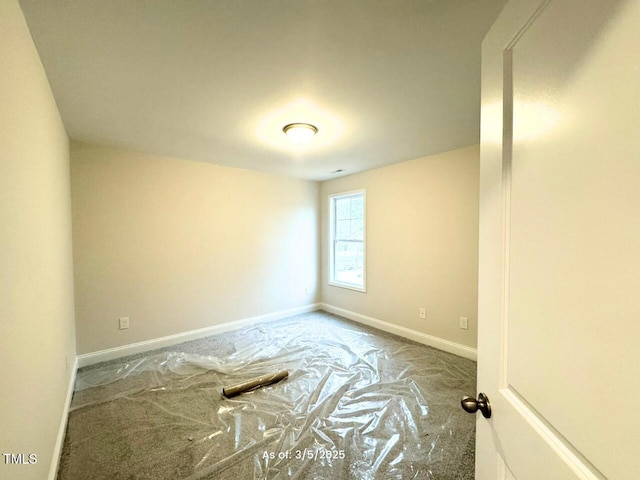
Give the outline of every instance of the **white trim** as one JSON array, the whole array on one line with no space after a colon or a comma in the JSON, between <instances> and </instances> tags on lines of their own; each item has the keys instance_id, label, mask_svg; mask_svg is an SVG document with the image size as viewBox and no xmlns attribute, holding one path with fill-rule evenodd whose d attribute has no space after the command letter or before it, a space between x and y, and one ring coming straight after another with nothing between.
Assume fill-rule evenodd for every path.
<instances>
[{"instance_id":1,"label":"white trim","mask_svg":"<svg viewBox=\"0 0 640 480\"><path fill-rule=\"evenodd\" d=\"M316 303L290 309L278 311L266 314L198 329L117 347L79 355L78 360L79 367L86 366L164 347L221 333L264 322L281 319L299 314L311 312L319 309L320 304Z\"/></svg>"},{"instance_id":2,"label":"white trim","mask_svg":"<svg viewBox=\"0 0 640 480\"><path fill-rule=\"evenodd\" d=\"M61 419L52 457L48 476L48 480L55 480L57 475L63 445L65 437L70 406L73 394L76 377L78 366L78 357L76 357L73 362L73 366L69 381L68 387Z\"/></svg>"},{"instance_id":3,"label":"white trim","mask_svg":"<svg viewBox=\"0 0 640 480\"><path fill-rule=\"evenodd\" d=\"M354 190L343 192L333 193L327 195L328 202L329 224L329 279L328 284L332 286L348 289L364 293L366 293L367 267L367 239L366 235L367 221L366 188ZM335 275L333 270L334 266L334 238L335 234L334 223L334 199L340 197L355 196L362 195L363 199L363 286L338 281L332 279Z\"/></svg>"},{"instance_id":4,"label":"white trim","mask_svg":"<svg viewBox=\"0 0 640 480\"><path fill-rule=\"evenodd\" d=\"M366 293L366 289L353 284L345 283L333 282L335 281L329 281L328 284L330 286L338 287L360 292Z\"/></svg>"},{"instance_id":5,"label":"white trim","mask_svg":"<svg viewBox=\"0 0 640 480\"><path fill-rule=\"evenodd\" d=\"M330 313L342 316L349 319L408 339L476 361L477 359L477 349L466 346L404 327L390 323L371 317L324 303L320 303L320 308Z\"/></svg>"}]
</instances>

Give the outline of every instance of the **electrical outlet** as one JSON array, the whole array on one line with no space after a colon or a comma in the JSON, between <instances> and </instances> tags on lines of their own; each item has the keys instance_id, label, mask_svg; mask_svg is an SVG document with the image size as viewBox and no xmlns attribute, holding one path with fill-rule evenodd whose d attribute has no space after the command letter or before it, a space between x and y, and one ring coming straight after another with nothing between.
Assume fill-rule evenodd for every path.
<instances>
[{"instance_id":1,"label":"electrical outlet","mask_svg":"<svg viewBox=\"0 0 640 480\"><path fill-rule=\"evenodd\" d=\"M119 329L123 330L124 329L128 329L129 327L129 317L120 317L119 320Z\"/></svg>"},{"instance_id":2,"label":"electrical outlet","mask_svg":"<svg viewBox=\"0 0 640 480\"><path fill-rule=\"evenodd\" d=\"M310 287L305 287L305 295L310 295Z\"/></svg>"},{"instance_id":3,"label":"electrical outlet","mask_svg":"<svg viewBox=\"0 0 640 480\"><path fill-rule=\"evenodd\" d=\"M459 317L459 328L467 330L468 328L468 318L466 317Z\"/></svg>"},{"instance_id":4,"label":"electrical outlet","mask_svg":"<svg viewBox=\"0 0 640 480\"><path fill-rule=\"evenodd\" d=\"M424 319L426 319L426 309L424 308L419 308L419 318Z\"/></svg>"}]
</instances>

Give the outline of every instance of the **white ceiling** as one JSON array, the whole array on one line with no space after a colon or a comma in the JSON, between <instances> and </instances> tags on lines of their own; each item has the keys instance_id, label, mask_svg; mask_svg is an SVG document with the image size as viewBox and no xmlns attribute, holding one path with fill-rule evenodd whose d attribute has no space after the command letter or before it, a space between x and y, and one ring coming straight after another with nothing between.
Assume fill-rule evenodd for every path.
<instances>
[{"instance_id":1,"label":"white ceiling","mask_svg":"<svg viewBox=\"0 0 640 480\"><path fill-rule=\"evenodd\" d=\"M480 42L506 0L20 0L70 137L78 140L316 180L332 179L334 169L346 169L343 175L470 145L479 142L480 74ZM285 123L312 122L320 131L307 146L296 146L281 132Z\"/></svg>"}]
</instances>

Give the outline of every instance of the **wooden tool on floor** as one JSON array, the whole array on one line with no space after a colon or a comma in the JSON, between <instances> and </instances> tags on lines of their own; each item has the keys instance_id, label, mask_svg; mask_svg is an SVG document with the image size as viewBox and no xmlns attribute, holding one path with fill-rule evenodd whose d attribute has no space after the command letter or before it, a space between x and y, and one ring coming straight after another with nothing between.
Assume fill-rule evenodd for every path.
<instances>
[{"instance_id":1,"label":"wooden tool on floor","mask_svg":"<svg viewBox=\"0 0 640 480\"><path fill-rule=\"evenodd\" d=\"M223 386L222 393L224 397L231 398L241 394L258 388L276 383L288 377L288 370L282 370L275 373L260 376L232 386L224 387Z\"/></svg>"}]
</instances>

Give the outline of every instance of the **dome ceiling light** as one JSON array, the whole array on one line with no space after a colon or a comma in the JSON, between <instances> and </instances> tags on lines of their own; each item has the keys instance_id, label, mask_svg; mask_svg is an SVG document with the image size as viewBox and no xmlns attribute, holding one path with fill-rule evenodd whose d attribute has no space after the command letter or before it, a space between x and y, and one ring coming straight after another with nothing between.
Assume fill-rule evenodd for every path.
<instances>
[{"instance_id":1,"label":"dome ceiling light","mask_svg":"<svg viewBox=\"0 0 640 480\"><path fill-rule=\"evenodd\" d=\"M313 125L305 123L293 123L283 126L283 132L297 144L301 145L310 141L313 137L318 131L317 127Z\"/></svg>"}]
</instances>

